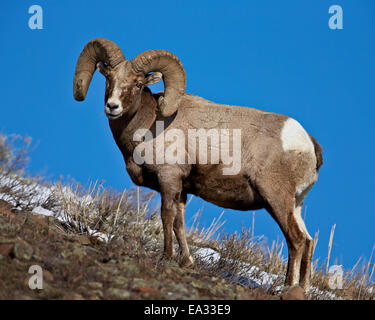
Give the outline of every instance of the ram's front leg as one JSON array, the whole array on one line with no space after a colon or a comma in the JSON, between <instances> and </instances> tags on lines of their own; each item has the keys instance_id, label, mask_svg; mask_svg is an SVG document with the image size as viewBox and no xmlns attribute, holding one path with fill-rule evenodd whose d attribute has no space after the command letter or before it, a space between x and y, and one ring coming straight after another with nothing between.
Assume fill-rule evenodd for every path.
<instances>
[{"instance_id":1,"label":"ram's front leg","mask_svg":"<svg viewBox=\"0 0 375 320\"><path fill-rule=\"evenodd\" d=\"M163 257L169 259L170 259L174 256L173 239L172 231L173 227L173 223L176 216L177 210L176 205L169 193L163 193L162 196L161 217L162 219L164 235L164 250Z\"/></svg>"},{"instance_id":2,"label":"ram's front leg","mask_svg":"<svg viewBox=\"0 0 375 320\"><path fill-rule=\"evenodd\" d=\"M166 174L159 174L159 179L161 198L161 217L163 225L164 237L164 250L163 257L167 259L171 259L174 255L173 240L173 225L177 214L178 206L181 194L182 184L181 180L177 178L173 178L169 172L169 176Z\"/></svg>"},{"instance_id":3,"label":"ram's front leg","mask_svg":"<svg viewBox=\"0 0 375 320\"><path fill-rule=\"evenodd\" d=\"M181 194L177 209L177 214L175 218L173 227L177 240L179 244L181 256L180 266L187 267L193 265L194 261L190 254L189 249L186 238L185 229L185 217L184 219L185 214L186 194Z\"/></svg>"}]
</instances>

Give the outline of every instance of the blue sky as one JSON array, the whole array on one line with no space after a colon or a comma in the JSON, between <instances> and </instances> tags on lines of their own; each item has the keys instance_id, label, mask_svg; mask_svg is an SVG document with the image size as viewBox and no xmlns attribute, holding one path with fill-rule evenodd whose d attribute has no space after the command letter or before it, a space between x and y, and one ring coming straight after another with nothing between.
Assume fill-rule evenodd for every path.
<instances>
[{"instance_id":1,"label":"blue sky","mask_svg":"<svg viewBox=\"0 0 375 320\"><path fill-rule=\"evenodd\" d=\"M306 199L306 224L311 235L320 230L319 241L314 257L325 260L330 230L333 224L337 224L331 258L336 258L347 268L351 268L360 256L368 258L374 243L375 210L373 206L374 192L374 129L375 19L375 2L370 0L300 1L261 0L255 1L109 1L51 1L2 1L0 8L0 24L2 75L0 83L2 101L0 127L1 132L32 136L36 147L31 156L30 173L46 175L50 180L57 180L59 176L72 177L83 183L98 179L119 190L132 187L121 156L112 138L104 112L104 79L99 73L95 74L85 102L80 103L73 100L72 83L77 58L84 45L92 38L103 37L113 40L120 46L128 60L146 49L166 49L176 54L183 63L187 74L187 91L219 103L250 106L294 117L320 142L324 150L324 163L318 181ZM260 210L255 215L255 235L265 235L269 242L282 236L276 224L265 210ZM225 210L226 230L232 232L251 225L251 213ZM335 4L343 6L344 30L330 30L328 8ZM43 30L31 30L28 26L29 6L39 4L43 9ZM207 225L223 210L205 202L201 222ZM195 198L188 208L186 218L188 223L204 202ZM158 91L163 87L158 85L152 89Z\"/></svg>"}]
</instances>

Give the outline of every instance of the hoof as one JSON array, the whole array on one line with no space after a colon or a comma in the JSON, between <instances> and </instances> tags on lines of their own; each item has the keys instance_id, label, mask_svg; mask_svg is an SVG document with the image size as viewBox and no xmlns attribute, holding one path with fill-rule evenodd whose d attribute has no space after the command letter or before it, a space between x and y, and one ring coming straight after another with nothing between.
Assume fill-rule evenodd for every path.
<instances>
[{"instance_id":1,"label":"hoof","mask_svg":"<svg viewBox=\"0 0 375 320\"><path fill-rule=\"evenodd\" d=\"M168 256L164 254L163 254L160 259L159 262L170 262L173 258L173 256Z\"/></svg>"},{"instance_id":2,"label":"hoof","mask_svg":"<svg viewBox=\"0 0 375 320\"><path fill-rule=\"evenodd\" d=\"M305 292L303 288L297 285L288 288L284 291L281 297L281 300L307 300L307 298Z\"/></svg>"},{"instance_id":3,"label":"hoof","mask_svg":"<svg viewBox=\"0 0 375 320\"><path fill-rule=\"evenodd\" d=\"M179 267L192 267L194 265L194 261L192 257L191 256L187 256L186 258L186 256L182 258L179 265L181 266Z\"/></svg>"}]
</instances>

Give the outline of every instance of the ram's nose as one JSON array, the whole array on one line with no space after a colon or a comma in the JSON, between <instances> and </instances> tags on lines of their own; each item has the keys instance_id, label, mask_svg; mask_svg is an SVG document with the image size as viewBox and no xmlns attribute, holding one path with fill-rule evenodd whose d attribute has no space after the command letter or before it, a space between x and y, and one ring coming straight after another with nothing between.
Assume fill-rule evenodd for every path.
<instances>
[{"instance_id":1,"label":"ram's nose","mask_svg":"<svg viewBox=\"0 0 375 320\"><path fill-rule=\"evenodd\" d=\"M120 108L119 104L115 103L107 103L106 107L112 112L115 111Z\"/></svg>"}]
</instances>

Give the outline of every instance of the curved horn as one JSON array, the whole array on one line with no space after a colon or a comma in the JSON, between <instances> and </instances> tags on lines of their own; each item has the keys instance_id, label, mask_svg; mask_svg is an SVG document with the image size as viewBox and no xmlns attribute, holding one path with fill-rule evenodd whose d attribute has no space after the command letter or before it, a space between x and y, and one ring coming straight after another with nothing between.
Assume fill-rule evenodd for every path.
<instances>
[{"instance_id":1,"label":"curved horn","mask_svg":"<svg viewBox=\"0 0 375 320\"><path fill-rule=\"evenodd\" d=\"M101 61L106 63L113 68L125 60L125 58L120 48L113 42L107 39L101 38L97 38L90 41L86 44L79 57L77 63L73 83L73 90L74 98L78 101L82 101L84 100L93 75L96 69L96 64Z\"/></svg>"},{"instance_id":2,"label":"curved horn","mask_svg":"<svg viewBox=\"0 0 375 320\"><path fill-rule=\"evenodd\" d=\"M172 115L177 109L181 98L185 91L186 85L186 75L182 64L178 58L173 54L165 50L148 50L138 55L131 61L134 71L144 73L145 75L150 72L160 72L163 74L163 78L165 89L164 97L160 97L158 101L161 115L165 117Z\"/></svg>"}]
</instances>

